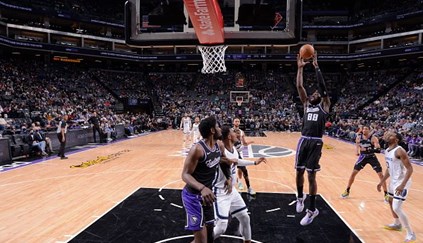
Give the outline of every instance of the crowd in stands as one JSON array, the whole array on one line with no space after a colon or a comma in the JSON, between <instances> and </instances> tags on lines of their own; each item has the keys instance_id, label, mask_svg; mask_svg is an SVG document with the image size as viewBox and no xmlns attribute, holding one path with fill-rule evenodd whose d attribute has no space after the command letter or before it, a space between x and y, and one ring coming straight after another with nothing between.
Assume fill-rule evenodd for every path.
<instances>
[{"instance_id":1,"label":"crowd in stands","mask_svg":"<svg viewBox=\"0 0 423 243\"><path fill-rule=\"evenodd\" d=\"M113 70L101 70L94 70L89 72L92 78L97 80L104 84L106 88L107 87L111 87L110 91L112 92L120 98L126 98L130 97L144 99L149 99L148 89L147 85L143 79L143 75L138 72L119 71Z\"/></svg>"},{"instance_id":2,"label":"crowd in stands","mask_svg":"<svg viewBox=\"0 0 423 243\"><path fill-rule=\"evenodd\" d=\"M197 116L215 115L221 124L231 124L234 117L241 117L245 130L254 133L260 133L264 131L299 131L301 126L301 116L302 106L298 99L295 84L295 72L283 72L275 70L259 71L253 68L241 70L246 81L242 87L236 85L235 78L240 70L214 75L204 75L197 72L162 72L140 73L122 72L110 70L88 70L73 64L44 63L40 61L0 60L0 135L7 136L19 134L31 146L37 148L39 156L52 152L49 143L42 134L54 130L62 114L70 114L70 129L90 128L90 120L94 112L98 113L104 142L113 139L113 127L118 124L124 125L127 137L148 131L179 127L181 117L185 114L193 118ZM332 116L327 125L327 131L329 135L353 141L361 125L371 123L376 135L381 136L386 129L396 129L404 135L410 155L417 158L422 157L423 119L422 113L423 69L414 67L400 68L389 70L357 71L344 74L326 72L325 76L332 98L339 95L339 99L333 99ZM116 104L122 99L129 96L144 98L152 98L161 108L152 114L123 112L118 114L115 109ZM231 91L250 91L249 95L244 102L239 105L229 96ZM305 73L306 90L314 90L314 73L310 70Z\"/></svg>"},{"instance_id":3,"label":"crowd in stands","mask_svg":"<svg viewBox=\"0 0 423 243\"><path fill-rule=\"evenodd\" d=\"M361 109L357 109L356 103L360 105L360 101L353 97L344 96L334 107L333 111L335 118L333 122L328 124L328 135L339 137L350 141L354 141L361 124L371 124L374 129L374 133L380 138L387 129L394 129L402 134L410 156L416 158L423 158L423 68L417 68L409 71L409 75L400 74L396 76L397 84L386 93L384 89L371 94L371 96L379 96L377 99L369 103L369 99L362 100L361 104L367 104ZM356 109L355 119L350 119L351 116L345 114L345 111L350 111ZM357 87L364 87L370 84L367 80L362 86L351 85ZM385 80L382 80L376 83L376 87L380 86ZM395 77L393 73L388 77Z\"/></svg>"},{"instance_id":4,"label":"crowd in stands","mask_svg":"<svg viewBox=\"0 0 423 243\"><path fill-rule=\"evenodd\" d=\"M323 2L309 1L303 1L303 12L304 17L303 20L306 24L327 25L344 25L360 23L370 23L396 15L409 13L422 8L423 6L423 1L419 0L407 0L403 1L389 0L377 0L369 2L370 1L360 1L342 2L334 0L330 1Z\"/></svg>"},{"instance_id":5,"label":"crowd in stands","mask_svg":"<svg viewBox=\"0 0 423 243\"><path fill-rule=\"evenodd\" d=\"M419 21L409 22L401 22L402 18L397 18L397 15L403 14L406 16L418 10L423 8L422 0L393 1L395 0L381 1L352 1L347 3L332 0L323 2L319 1L304 1L303 13L303 21L305 25L341 25L346 26L361 23L365 23L369 25L378 23L381 28L363 28L359 30L354 30L350 36L347 31L329 31L324 35L316 35L317 41L343 41L395 33L402 31L408 31L421 29L421 25ZM63 0L34 1L30 0L17 1L3 0L8 4L16 6L32 8L45 15L52 16L60 16L65 17L60 21L56 21L53 17L49 23L41 16L37 16L35 10L31 13L25 12L21 14L14 13L10 15L6 14L0 17L6 22L51 29L82 34L88 34L123 39L124 37L123 25L124 19L124 0L114 1L103 1L95 0L83 1L79 0L75 1ZM157 14L164 3L160 1L151 1L145 4L151 14ZM112 24L107 28L101 25L97 26L89 21L83 19L89 19L98 20L99 24L106 22ZM38 38L18 35L16 38L30 38L36 41L42 41ZM110 49L110 47L103 47L101 46L95 49ZM390 23L391 28L386 28L385 23ZM158 31L153 28L150 31ZM230 16L225 16L226 20ZM411 42L410 45L415 43Z\"/></svg>"},{"instance_id":6,"label":"crowd in stands","mask_svg":"<svg viewBox=\"0 0 423 243\"><path fill-rule=\"evenodd\" d=\"M23 0L19 1L18 5L16 1L12 1L4 0L9 4L38 9L39 10L43 10L54 11L59 14L66 15L64 16L80 15L89 16L95 19L101 19L107 21L111 21L121 23L123 23L123 8L125 1L123 0L114 1L78 0Z\"/></svg>"},{"instance_id":7,"label":"crowd in stands","mask_svg":"<svg viewBox=\"0 0 423 243\"><path fill-rule=\"evenodd\" d=\"M39 155L47 155L46 147L48 143L45 136L32 136L38 131L43 133L50 132L55 132L58 123L64 114L69 114L69 129L87 128L91 126L89 120L95 111L99 114L101 132L101 141L106 142L113 139L113 130L115 125L124 124L128 137L149 130L154 130L156 125L152 118L146 114L135 114L129 113L117 114L114 110L117 101L111 93L106 90L99 80L102 76L93 79L94 75L99 73L94 71L84 70L71 64L65 65L51 63L47 64L38 61L8 60L0 59L0 136L5 137L19 135L18 138L31 147L36 144L39 148ZM25 152L32 152L25 148ZM106 85L108 80L105 80Z\"/></svg>"},{"instance_id":8,"label":"crowd in stands","mask_svg":"<svg viewBox=\"0 0 423 243\"><path fill-rule=\"evenodd\" d=\"M336 103L333 109L342 117L350 117L356 108L361 106L371 99L378 96L381 93L389 89L390 85L391 85L405 77L406 73L410 71L409 68L394 68L396 69L384 70L370 70L347 73L345 86L341 89L340 102Z\"/></svg>"}]
</instances>

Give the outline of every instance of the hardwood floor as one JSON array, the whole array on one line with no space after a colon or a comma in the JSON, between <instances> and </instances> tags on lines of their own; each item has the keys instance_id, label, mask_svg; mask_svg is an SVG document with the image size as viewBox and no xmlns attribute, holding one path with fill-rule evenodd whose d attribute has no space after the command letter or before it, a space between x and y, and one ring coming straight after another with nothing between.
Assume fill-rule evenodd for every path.
<instances>
[{"instance_id":1,"label":"hardwood floor","mask_svg":"<svg viewBox=\"0 0 423 243\"><path fill-rule=\"evenodd\" d=\"M181 170L184 159L180 153L182 145L182 131L168 130L71 154L68 160L52 159L39 163L0 173L0 242L52 242L67 241L128 196L140 187L155 188L182 188L184 184L180 178ZM339 196L345 189L350 174L357 157L354 152L354 145L325 136L324 141L328 149L324 149L321 161L322 171L318 173L318 191L365 242L403 242L406 232L391 232L383 229L383 225L393 221L387 204L383 202L383 195L375 190L378 180L376 173L369 167L364 168L357 176L351 190L350 198L344 200ZM257 192L295 192L295 184L294 155L286 157L268 158L269 163L249 168L252 185ZM413 183L404 207L419 242L423 237L423 167L414 165ZM266 137L247 138L258 144L278 146L296 150L299 133L278 133L268 132ZM69 168L96 159L101 162L82 168ZM384 169L386 168L383 156L378 155ZM307 183L304 190L308 192Z\"/></svg>"}]
</instances>

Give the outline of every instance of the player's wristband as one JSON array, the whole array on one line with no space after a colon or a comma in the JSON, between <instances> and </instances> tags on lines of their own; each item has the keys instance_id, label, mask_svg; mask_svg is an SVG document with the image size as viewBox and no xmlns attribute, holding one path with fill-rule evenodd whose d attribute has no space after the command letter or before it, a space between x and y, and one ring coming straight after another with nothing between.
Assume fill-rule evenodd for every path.
<instances>
[{"instance_id":1,"label":"player's wristband","mask_svg":"<svg viewBox=\"0 0 423 243\"><path fill-rule=\"evenodd\" d=\"M374 153L380 153L381 151L381 149L379 148L373 148L372 151Z\"/></svg>"},{"instance_id":2,"label":"player's wristband","mask_svg":"<svg viewBox=\"0 0 423 243\"><path fill-rule=\"evenodd\" d=\"M204 184L203 187L198 191L200 192L206 187Z\"/></svg>"}]
</instances>

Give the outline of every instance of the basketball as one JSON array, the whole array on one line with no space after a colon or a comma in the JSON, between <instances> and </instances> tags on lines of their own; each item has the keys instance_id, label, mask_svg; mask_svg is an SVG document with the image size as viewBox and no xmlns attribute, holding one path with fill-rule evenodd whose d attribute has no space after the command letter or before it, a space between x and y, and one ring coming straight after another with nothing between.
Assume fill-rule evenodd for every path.
<instances>
[{"instance_id":1,"label":"basketball","mask_svg":"<svg viewBox=\"0 0 423 243\"><path fill-rule=\"evenodd\" d=\"M309 44L304 44L306 45L303 45L300 49L299 53L301 58L305 59L309 59L313 57L315 51L313 46Z\"/></svg>"}]
</instances>

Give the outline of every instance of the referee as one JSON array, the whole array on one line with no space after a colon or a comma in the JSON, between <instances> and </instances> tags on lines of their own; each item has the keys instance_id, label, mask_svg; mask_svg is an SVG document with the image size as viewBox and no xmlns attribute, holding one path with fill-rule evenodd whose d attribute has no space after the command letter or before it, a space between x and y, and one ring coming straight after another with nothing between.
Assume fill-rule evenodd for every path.
<instances>
[{"instance_id":1,"label":"referee","mask_svg":"<svg viewBox=\"0 0 423 243\"><path fill-rule=\"evenodd\" d=\"M62 159L67 159L69 158L65 156L66 136L67 130L67 124L68 116L69 115L65 114L60 121L56 131L58 139L60 143L60 148L58 154L58 156Z\"/></svg>"}]
</instances>

